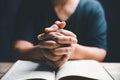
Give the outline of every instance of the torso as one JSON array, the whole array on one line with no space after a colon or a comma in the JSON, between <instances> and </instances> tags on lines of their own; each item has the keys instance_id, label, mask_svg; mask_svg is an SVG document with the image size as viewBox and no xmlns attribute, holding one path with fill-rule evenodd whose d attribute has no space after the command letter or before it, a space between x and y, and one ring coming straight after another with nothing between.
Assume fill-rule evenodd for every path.
<instances>
[{"instance_id":1,"label":"torso","mask_svg":"<svg viewBox=\"0 0 120 80\"><path fill-rule=\"evenodd\" d=\"M60 14L60 10L56 11L55 10L50 0L44 0L43 0L42 4L40 0L34 0L37 2L33 2L33 0L29 0L32 2L28 5L28 1L23 0L26 2L23 6L22 4L23 7L21 7L22 11L19 11L23 13L21 13L18 19L19 19L18 21L17 28L21 28L16 32L20 32L20 35L18 34L19 39L27 40L28 41L35 44L38 44L39 41L37 40L36 36L39 34L44 32L44 28L47 27L51 26L55 21L65 21L67 25L66 26L64 29L71 31L77 35L78 43L82 45L91 46L97 46L105 48L106 43L103 42L102 38L106 36L105 34L106 26L105 20L103 17L99 17L98 13L98 11L100 15L103 15L101 11L101 7L97 2L97 0L78 0L79 1L74 9L70 8L69 9L70 5L68 5L66 9L64 6L61 10L62 14L61 12ZM95 36L100 34L103 33L101 36L97 37ZM61 17L63 15L66 17ZM26 6L27 3L28 6ZM94 21L95 23L95 24L93 23ZM65 13L63 12L66 11ZM65 10L62 10L63 9ZM102 43L104 44L101 44Z\"/></svg>"}]
</instances>

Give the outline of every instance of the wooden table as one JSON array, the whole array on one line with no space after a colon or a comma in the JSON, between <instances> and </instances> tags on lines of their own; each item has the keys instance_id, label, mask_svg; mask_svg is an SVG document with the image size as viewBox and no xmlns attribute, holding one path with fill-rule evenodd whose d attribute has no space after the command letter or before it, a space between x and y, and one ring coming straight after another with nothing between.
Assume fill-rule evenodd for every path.
<instances>
[{"instance_id":1,"label":"wooden table","mask_svg":"<svg viewBox=\"0 0 120 80\"><path fill-rule=\"evenodd\" d=\"M103 64L103 66L114 79L115 80L120 80L120 63L101 63L102 66ZM4 63L0 63L0 78L11 68L14 63L10 63L6 62Z\"/></svg>"},{"instance_id":2,"label":"wooden table","mask_svg":"<svg viewBox=\"0 0 120 80\"><path fill-rule=\"evenodd\" d=\"M102 63L103 66L113 78L115 80L120 80L120 63Z\"/></svg>"},{"instance_id":3,"label":"wooden table","mask_svg":"<svg viewBox=\"0 0 120 80\"><path fill-rule=\"evenodd\" d=\"M13 63L7 62L3 62L5 63L1 62L0 65L0 78L12 67Z\"/></svg>"}]
</instances>

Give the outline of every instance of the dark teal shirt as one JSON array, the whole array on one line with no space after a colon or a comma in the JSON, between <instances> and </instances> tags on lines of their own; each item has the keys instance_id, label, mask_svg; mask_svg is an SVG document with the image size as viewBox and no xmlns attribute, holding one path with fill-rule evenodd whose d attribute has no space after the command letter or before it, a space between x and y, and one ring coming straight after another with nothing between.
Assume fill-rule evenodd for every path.
<instances>
[{"instance_id":1,"label":"dark teal shirt","mask_svg":"<svg viewBox=\"0 0 120 80\"><path fill-rule=\"evenodd\" d=\"M107 44L106 40L107 34L107 27L105 18L104 11L100 3L96 0L80 0L79 4L76 9L74 13L66 20L67 26L64 28L71 31L77 35L78 43L82 45L94 47L98 47L100 48L107 49ZM49 0L29 0L29 3L28 0L23 0L22 4L20 8L18 16L16 21L15 32L16 39L19 39L28 41L34 44L36 44L40 41L37 40L37 35L44 32L44 28L47 27L51 26L56 20L60 20L59 19L56 14L54 10L52 2Z\"/></svg>"}]
</instances>

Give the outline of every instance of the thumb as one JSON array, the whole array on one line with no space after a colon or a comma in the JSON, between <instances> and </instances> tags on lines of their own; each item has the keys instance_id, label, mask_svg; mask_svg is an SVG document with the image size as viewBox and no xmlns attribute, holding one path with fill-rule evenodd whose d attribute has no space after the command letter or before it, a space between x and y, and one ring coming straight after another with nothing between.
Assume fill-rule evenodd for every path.
<instances>
[{"instance_id":1,"label":"thumb","mask_svg":"<svg viewBox=\"0 0 120 80\"><path fill-rule=\"evenodd\" d=\"M66 22L62 21L63 22L57 21L55 21L55 24L59 26L60 29L62 29L66 26Z\"/></svg>"},{"instance_id":2,"label":"thumb","mask_svg":"<svg viewBox=\"0 0 120 80\"><path fill-rule=\"evenodd\" d=\"M46 33L50 32L54 32L58 30L58 29L62 29L66 26L66 22L62 21L63 22L57 21L54 22L56 23L51 26L47 28L45 28L45 32L48 32Z\"/></svg>"},{"instance_id":3,"label":"thumb","mask_svg":"<svg viewBox=\"0 0 120 80\"><path fill-rule=\"evenodd\" d=\"M46 33L50 32L54 32L58 30L60 28L55 24L53 24L53 25L47 28L45 28L45 32L48 32Z\"/></svg>"}]
</instances>

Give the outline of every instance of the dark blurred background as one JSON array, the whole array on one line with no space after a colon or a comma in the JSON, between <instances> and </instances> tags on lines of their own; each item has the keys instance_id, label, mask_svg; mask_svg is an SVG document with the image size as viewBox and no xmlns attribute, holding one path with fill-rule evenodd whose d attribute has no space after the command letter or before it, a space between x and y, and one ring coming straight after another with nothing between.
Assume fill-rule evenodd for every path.
<instances>
[{"instance_id":1,"label":"dark blurred background","mask_svg":"<svg viewBox=\"0 0 120 80\"><path fill-rule=\"evenodd\" d=\"M108 25L108 54L105 60L106 61L118 62L119 61L120 63L120 0L99 0L103 6L106 16L106 18Z\"/></svg>"},{"instance_id":2,"label":"dark blurred background","mask_svg":"<svg viewBox=\"0 0 120 80\"><path fill-rule=\"evenodd\" d=\"M22 0L0 0L0 62L7 61L7 62L10 61L15 61L15 58L12 51L12 47L14 36L13 32L15 23L14 23L16 20L16 15L18 14L18 10ZM120 5L120 1L118 0L99 0L103 7L105 12L107 22L108 26L108 53L106 57L105 61L114 62L120 62L120 37L119 39L120 32L120 28L119 30L120 24L120 8L119 10Z\"/></svg>"}]
</instances>

